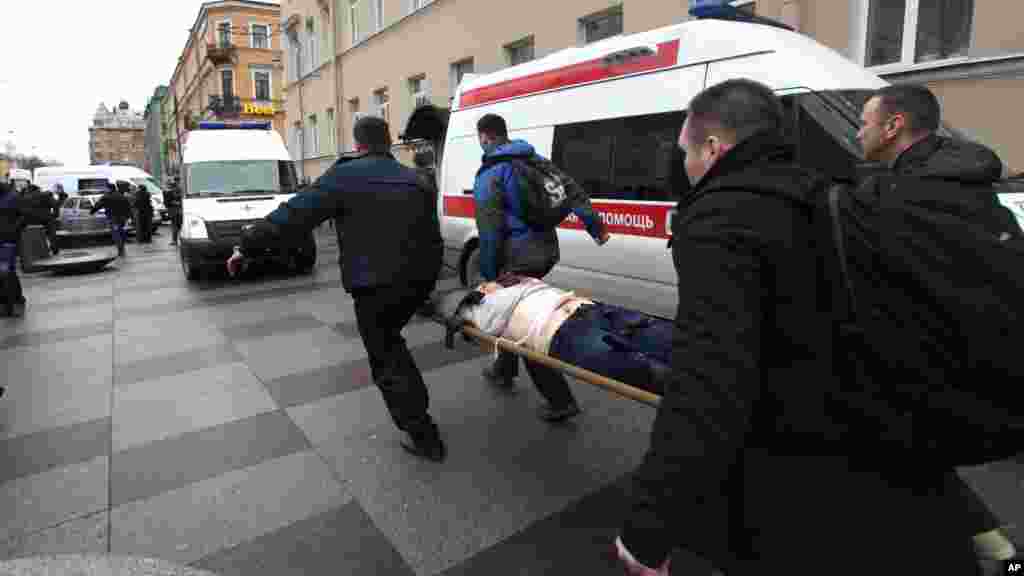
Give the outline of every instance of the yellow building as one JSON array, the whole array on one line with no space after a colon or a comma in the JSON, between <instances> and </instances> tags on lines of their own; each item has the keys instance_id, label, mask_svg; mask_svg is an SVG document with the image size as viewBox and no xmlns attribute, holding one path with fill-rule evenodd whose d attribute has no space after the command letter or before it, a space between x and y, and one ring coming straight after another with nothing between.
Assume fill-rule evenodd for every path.
<instances>
[{"instance_id":1,"label":"yellow building","mask_svg":"<svg viewBox=\"0 0 1024 576\"><path fill-rule=\"evenodd\" d=\"M270 120L279 134L286 135L282 79L280 9L278 4L248 0L222 0L204 3L200 9L169 84L168 104L178 125L171 130L185 132L194 121L211 119Z\"/></svg>"}]
</instances>

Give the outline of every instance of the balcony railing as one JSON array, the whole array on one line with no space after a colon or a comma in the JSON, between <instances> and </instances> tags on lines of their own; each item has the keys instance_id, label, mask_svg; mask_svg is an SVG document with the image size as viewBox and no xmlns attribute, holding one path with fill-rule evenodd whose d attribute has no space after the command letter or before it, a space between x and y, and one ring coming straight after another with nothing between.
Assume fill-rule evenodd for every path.
<instances>
[{"instance_id":1,"label":"balcony railing","mask_svg":"<svg viewBox=\"0 0 1024 576\"><path fill-rule=\"evenodd\" d=\"M212 43L207 44L207 57L213 65L234 64L237 56L237 47L232 44Z\"/></svg>"}]
</instances>

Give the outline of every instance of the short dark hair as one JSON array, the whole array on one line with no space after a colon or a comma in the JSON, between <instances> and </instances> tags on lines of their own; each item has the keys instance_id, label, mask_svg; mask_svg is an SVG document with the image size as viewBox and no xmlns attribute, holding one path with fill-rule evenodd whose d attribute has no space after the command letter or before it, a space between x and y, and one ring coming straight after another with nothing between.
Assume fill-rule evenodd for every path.
<instances>
[{"instance_id":1,"label":"short dark hair","mask_svg":"<svg viewBox=\"0 0 1024 576\"><path fill-rule=\"evenodd\" d=\"M733 79L707 88L692 99L689 106L690 142L696 144L704 140L710 131L716 128L728 132L737 144L758 132L769 130L781 131L783 126L783 111L780 101L769 87L754 81L745 79Z\"/></svg>"},{"instance_id":2,"label":"short dark hair","mask_svg":"<svg viewBox=\"0 0 1024 576\"><path fill-rule=\"evenodd\" d=\"M366 146L370 152L382 154L390 152L391 144L390 128L388 124L384 119L373 116L365 116L356 122L353 129L354 136L356 143Z\"/></svg>"},{"instance_id":3,"label":"short dark hair","mask_svg":"<svg viewBox=\"0 0 1024 576\"><path fill-rule=\"evenodd\" d=\"M489 113L481 117L477 123L477 132L491 135L503 140L508 139L508 130L505 120L499 115Z\"/></svg>"},{"instance_id":4,"label":"short dark hair","mask_svg":"<svg viewBox=\"0 0 1024 576\"><path fill-rule=\"evenodd\" d=\"M941 118L941 109L938 99L927 86L915 84L904 84L887 86L874 91L874 97L878 97L882 112L887 115L902 113L906 118L906 125L912 134L937 131L939 127Z\"/></svg>"}]
</instances>

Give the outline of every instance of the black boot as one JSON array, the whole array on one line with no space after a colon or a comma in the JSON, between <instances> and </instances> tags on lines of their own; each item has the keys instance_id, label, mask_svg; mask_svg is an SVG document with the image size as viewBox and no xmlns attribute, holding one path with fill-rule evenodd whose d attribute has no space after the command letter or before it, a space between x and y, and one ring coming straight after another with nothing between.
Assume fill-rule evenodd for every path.
<instances>
[{"instance_id":1,"label":"black boot","mask_svg":"<svg viewBox=\"0 0 1024 576\"><path fill-rule=\"evenodd\" d=\"M407 430L408 439L401 442L402 447L411 454L431 461L442 462L446 459L447 453L445 444L440 436L438 428L434 422L430 422Z\"/></svg>"}]
</instances>

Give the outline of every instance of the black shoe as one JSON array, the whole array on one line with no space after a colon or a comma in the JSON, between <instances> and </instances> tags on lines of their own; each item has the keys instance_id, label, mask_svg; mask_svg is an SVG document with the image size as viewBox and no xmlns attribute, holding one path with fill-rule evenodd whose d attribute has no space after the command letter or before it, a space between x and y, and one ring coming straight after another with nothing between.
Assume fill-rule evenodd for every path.
<instances>
[{"instance_id":1,"label":"black shoe","mask_svg":"<svg viewBox=\"0 0 1024 576\"><path fill-rule=\"evenodd\" d=\"M26 303L24 302L13 304L11 312L11 317L20 318L24 316L26 308Z\"/></svg>"},{"instance_id":2,"label":"black shoe","mask_svg":"<svg viewBox=\"0 0 1024 576\"><path fill-rule=\"evenodd\" d=\"M515 375L502 374L498 367L498 363L493 363L486 366L482 372L482 376L491 384L503 389L510 389L515 387Z\"/></svg>"},{"instance_id":3,"label":"black shoe","mask_svg":"<svg viewBox=\"0 0 1024 576\"><path fill-rule=\"evenodd\" d=\"M407 440L401 441L401 446L409 453L428 460L436 462L443 462L446 458L447 454L446 447L435 424L431 423L430 426L414 432L406 432Z\"/></svg>"},{"instance_id":4,"label":"black shoe","mask_svg":"<svg viewBox=\"0 0 1024 576\"><path fill-rule=\"evenodd\" d=\"M0 397L4 396L5 388L4 386L0 386Z\"/></svg>"},{"instance_id":5,"label":"black shoe","mask_svg":"<svg viewBox=\"0 0 1024 576\"><path fill-rule=\"evenodd\" d=\"M581 410L576 402L573 402L568 405L560 408L556 408L547 403L538 410L538 416L544 421L550 423L558 423L563 422L580 414Z\"/></svg>"}]
</instances>

